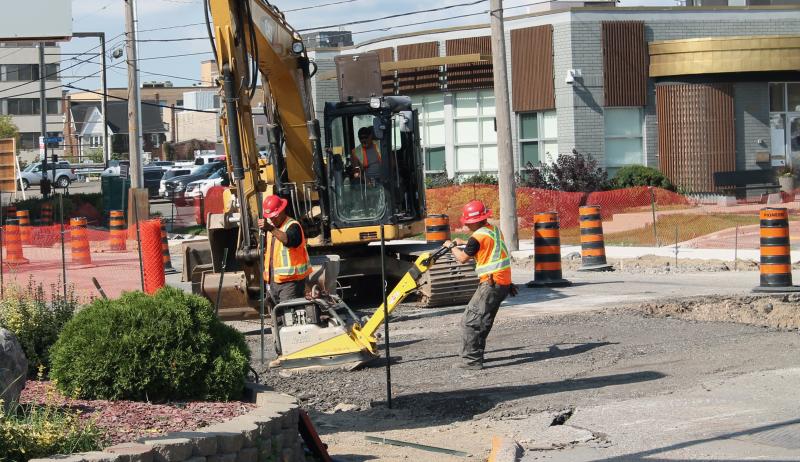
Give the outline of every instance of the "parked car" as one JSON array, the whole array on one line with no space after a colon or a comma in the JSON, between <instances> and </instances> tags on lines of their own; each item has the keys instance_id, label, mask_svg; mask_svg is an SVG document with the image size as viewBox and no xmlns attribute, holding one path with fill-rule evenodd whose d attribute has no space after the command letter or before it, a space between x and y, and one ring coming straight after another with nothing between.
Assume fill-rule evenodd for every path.
<instances>
[{"instance_id":1,"label":"parked car","mask_svg":"<svg viewBox=\"0 0 800 462\"><path fill-rule=\"evenodd\" d=\"M163 173L159 185L158 196L166 198L166 182L176 177L181 176L188 175L192 173L190 168L172 168Z\"/></svg>"},{"instance_id":2,"label":"parked car","mask_svg":"<svg viewBox=\"0 0 800 462\"><path fill-rule=\"evenodd\" d=\"M187 185L191 182L207 178L217 171L225 166L225 162L213 162L201 166L195 169L191 174L175 177L165 182L165 190L164 197L174 201L179 204L184 204L185 192Z\"/></svg>"},{"instance_id":3,"label":"parked car","mask_svg":"<svg viewBox=\"0 0 800 462\"><path fill-rule=\"evenodd\" d=\"M184 193L185 199L189 202L200 199L206 196L210 188L214 186L227 186L229 183L226 166L223 163L223 167L218 170L206 179L194 181L188 184Z\"/></svg>"},{"instance_id":4,"label":"parked car","mask_svg":"<svg viewBox=\"0 0 800 462\"><path fill-rule=\"evenodd\" d=\"M159 197L159 192L161 180L164 176L164 172L160 166L148 166L143 168L143 179L144 187L148 189L148 193L150 197Z\"/></svg>"},{"instance_id":5,"label":"parked car","mask_svg":"<svg viewBox=\"0 0 800 462\"><path fill-rule=\"evenodd\" d=\"M157 160L156 161L152 161L145 166L146 167L159 167L165 172L175 166L175 162L171 161L167 161Z\"/></svg>"},{"instance_id":6,"label":"parked car","mask_svg":"<svg viewBox=\"0 0 800 462\"><path fill-rule=\"evenodd\" d=\"M76 181L78 177L74 170L67 161L60 161L56 164L50 163L47 164L48 176L51 182L55 187L62 188L67 188L71 182ZM32 185L36 185L40 184L43 176L42 167L42 163L34 163L25 168L19 175L23 189L27 189Z\"/></svg>"},{"instance_id":7,"label":"parked car","mask_svg":"<svg viewBox=\"0 0 800 462\"><path fill-rule=\"evenodd\" d=\"M194 165L199 166L214 162L218 162L226 160L224 155L210 154L208 155L202 155L196 158L195 157Z\"/></svg>"}]
</instances>

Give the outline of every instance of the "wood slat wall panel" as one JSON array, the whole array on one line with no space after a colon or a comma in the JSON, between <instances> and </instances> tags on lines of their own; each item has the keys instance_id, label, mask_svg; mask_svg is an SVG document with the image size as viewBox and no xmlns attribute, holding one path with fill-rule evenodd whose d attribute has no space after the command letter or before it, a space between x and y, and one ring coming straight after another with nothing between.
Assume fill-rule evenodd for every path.
<instances>
[{"instance_id":1,"label":"wood slat wall panel","mask_svg":"<svg viewBox=\"0 0 800 462\"><path fill-rule=\"evenodd\" d=\"M644 22L638 21L603 21L601 26L604 69L604 105L608 107L631 106L647 106L648 59L648 50L645 35Z\"/></svg>"},{"instance_id":2,"label":"wood slat wall panel","mask_svg":"<svg viewBox=\"0 0 800 462\"><path fill-rule=\"evenodd\" d=\"M540 26L511 30L512 89L512 110L516 112L546 110L555 108L554 74L553 63L552 34L553 30L551 25Z\"/></svg>"},{"instance_id":3,"label":"wood slat wall panel","mask_svg":"<svg viewBox=\"0 0 800 462\"><path fill-rule=\"evenodd\" d=\"M446 71L447 90L459 90L493 88L493 65L489 63L476 63L452 65L448 65ZM491 41L489 36L446 40L446 56L452 56L477 53L491 56Z\"/></svg>"},{"instance_id":4,"label":"wood slat wall panel","mask_svg":"<svg viewBox=\"0 0 800 462\"><path fill-rule=\"evenodd\" d=\"M382 72L382 86L384 95L393 95L395 92L395 71ZM381 62L394 62L394 47L387 47L374 50L379 56Z\"/></svg>"},{"instance_id":5,"label":"wood slat wall panel","mask_svg":"<svg viewBox=\"0 0 800 462\"><path fill-rule=\"evenodd\" d=\"M679 84L677 85L658 85L656 89L658 132L659 160L661 170L674 184L691 192L714 192L713 173L721 171L734 171L736 167L733 86L729 84Z\"/></svg>"},{"instance_id":6,"label":"wood slat wall panel","mask_svg":"<svg viewBox=\"0 0 800 462\"><path fill-rule=\"evenodd\" d=\"M440 71L438 66L426 66L428 67L418 68L411 70L398 71L397 76L399 94L403 95L408 94L441 89L440 78ZM416 44L403 45L397 46L397 60L400 61L412 59L439 57L439 43L435 41Z\"/></svg>"}]
</instances>

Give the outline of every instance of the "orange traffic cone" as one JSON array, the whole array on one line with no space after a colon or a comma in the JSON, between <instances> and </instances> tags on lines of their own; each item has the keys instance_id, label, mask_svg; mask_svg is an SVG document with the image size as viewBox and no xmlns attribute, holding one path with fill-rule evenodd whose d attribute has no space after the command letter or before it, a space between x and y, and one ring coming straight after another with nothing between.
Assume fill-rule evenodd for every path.
<instances>
[{"instance_id":1,"label":"orange traffic cone","mask_svg":"<svg viewBox=\"0 0 800 462\"><path fill-rule=\"evenodd\" d=\"M12 264L23 264L30 263L28 259L24 258L23 253L23 248L20 233L20 228L17 219L8 219L5 228L4 245L6 249L6 257L5 262Z\"/></svg>"},{"instance_id":2,"label":"orange traffic cone","mask_svg":"<svg viewBox=\"0 0 800 462\"><path fill-rule=\"evenodd\" d=\"M126 250L127 231L125 225L124 212L119 210L112 210L110 213L110 228L109 241L110 249L114 251L122 251Z\"/></svg>"},{"instance_id":3,"label":"orange traffic cone","mask_svg":"<svg viewBox=\"0 0 800 462\"><path fill-rule=\"evenodd\" d=\"M16 210L16 216L19 224L20 234L21 240L23 244L31 244L31 237L30 216L28 210Z\"/></svg>"},{"instance_id":4,"label":"orange traffic cone","mask_svg":"<svg viewBox=\"0 0 800 462\"><path fill-rule=\"evenodd\" d=\"M72 218L70 222L71 250L72 262L78 264L87 265L92 263L91 258L87 230L86 228L87 222L86 218L80 217L78 218Z\"/></svg>"}]
</instances>

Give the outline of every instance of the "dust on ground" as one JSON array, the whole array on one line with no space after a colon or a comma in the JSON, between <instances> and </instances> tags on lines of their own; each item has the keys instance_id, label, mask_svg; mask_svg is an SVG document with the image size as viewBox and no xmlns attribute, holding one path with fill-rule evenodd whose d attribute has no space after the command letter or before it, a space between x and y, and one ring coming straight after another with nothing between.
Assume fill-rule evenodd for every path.
<instances>
[{"instance_id":1,"label":"dust on ground","mask_svg":"<svg viewBox=\"0 0 800 462\"><path fill-rule=\"evenodd\" d=\"M669 300L645 303L624 309L655 317L672 317L687 320L699 321L730 322L781 329L794 330L800 329L800 294L783 294L783 295L720 296L703 297Z\"/></svg>"},{"instance_id":2,"label":"dust on ground","mask_svg":"<svg viewBox=\"0 0 800 462\"><path fill-rule=\"evenodd\" d=\"M741 260L733 261L679 258L676 265L676 258L651 255L645 255L640 257L623 259L613 258L607 258L608 263L613 266L613 271L626 274L657 274L711 272L746 271L756 271L759 267L758 262L750 260ZM575 252L562 257L562 271L576 271L582 266L580 254ZM534 271L534 256L524 258L515 259L513 263L513 269Z\"/></svg>"}]
</instances>

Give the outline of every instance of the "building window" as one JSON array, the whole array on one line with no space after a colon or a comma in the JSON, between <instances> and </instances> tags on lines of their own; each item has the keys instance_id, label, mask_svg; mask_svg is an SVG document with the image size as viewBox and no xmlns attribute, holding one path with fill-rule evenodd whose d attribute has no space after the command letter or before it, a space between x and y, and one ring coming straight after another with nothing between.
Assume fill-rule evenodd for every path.
<instances>
[{"instance_id":1,"label":"building window","mask_svg":"<svg viewBox=\"0 0 800 462\"><path fill-rule=\"evenodd\" d=\"M558 155L557 134L557 120L555 111L542 112L518 113L519 168L526 168L529 164L535 166L541 163L551 163L555 161Z\"/></svg>"},{"instance_id":2,"label":"building window","mask_svg":"<svg viewBox=\"0 0 800 462\"><path fill-rule=\"evenodd\" d=\"M610 177L614 176L621 167L629 165L643 165L645 162L642 139L643 120L641 108L606 108L604 113L605 129L605 164Z\"/></svg>"},{"instance_id":3,"label":"building window","mask_svg":"<svg viewBox=\"0 0 800 462\"><path fill-rule=\"evenodd\" d=\"M782 166L787 165L796 168L800 165L800 82L785 82L783 83L769 83L770 124L770 146L771 162L773 166Z\"/></svg>"},{"instance_id":4,"label":"building window","mask_svg":"<svg viewBox=\"0 0 800 462\"><path fill-rule=\"evenodd\" d=\"M495 104L493 90L482 90L475 92L460 92L453 95L454 105L455 147L456 169L458 173L497 173L497 152L495 122Z\"/></svg>"},{"instance_id":5,"label":"building window","mask_svg":"<svg viewBox=\"0 0 800 462\"><path fill-rule=\"evenodd\" d=\"M265 127L261 125L258 125L257 128L257 132L258 136L263 136L264 134L264 129Z\"/></svg>"},{"instance_id":6,"label":"building window","mask_svg":"<svg viewBox=\"0 0 800 462\"><path fill-rule=\"evenodd\" d=\"M446 140L444 118L444 94L439 94L420 96L412 96L413 107L419 110L419 125L420 141L424 154L424 163L426 172L442 172L446 170L445 147Z\"/></svg>"},{"instance_id":7,"label":"building window","mask_svg":"<svg viewBox=\"0 0 800 462\"><path fill-rule=\"evenodd\" d=\"M38 98L11 98L13 99L0 100L0 110L2 114L11 115L40 115L40 102ZM47 99L47 114L52 115L57 115L61 114L62 105L60 99Z\"/></svg>"},{"instance_id":8,"label":"building window","mask_svg":"<svg viewBox=\"0 0 800 462\"><path fill-rule=\"evenodd\" d=\"M21 132L19 136L20 149L25 150L29 150L38 149L39 143L39 132Z\"/></svg>"}]
</instances>

